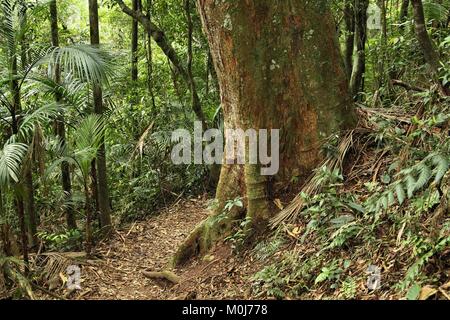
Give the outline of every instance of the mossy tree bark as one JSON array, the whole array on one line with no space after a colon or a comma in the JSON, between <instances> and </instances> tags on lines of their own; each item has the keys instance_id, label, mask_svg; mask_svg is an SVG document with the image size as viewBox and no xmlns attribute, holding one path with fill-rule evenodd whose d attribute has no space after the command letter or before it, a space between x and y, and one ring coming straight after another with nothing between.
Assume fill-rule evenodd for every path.
<instances>
[{"instance_id":1,"label":"mossy tree bark","mask_svg":"<svg viewBox=\"0 0 450 320\"><path fill-rule=\"evenodd\" d=\"M320 149L321 142L335 131L352 126L355 121L343 60L339 48L334 22L326 1L255 0L239 1L196 0L204 30L207 35L214 64L220 86L225 128L236 129L280 129L280 170L276 176L268 177L260 174L260 165L222 165L216 196L218 204L209 217L198 226L181 246L172 261L174 266L181 264L194 255L204 253L219 239L229 232L233 221L246 217L251 218L251 230L260 233L266 230L268 222L274 212L272 197L289 184L293 176L301 178L307 176L321 160ZM242 196L244 207L224 213L226 201Z\"/></svg>"}]
</instances>

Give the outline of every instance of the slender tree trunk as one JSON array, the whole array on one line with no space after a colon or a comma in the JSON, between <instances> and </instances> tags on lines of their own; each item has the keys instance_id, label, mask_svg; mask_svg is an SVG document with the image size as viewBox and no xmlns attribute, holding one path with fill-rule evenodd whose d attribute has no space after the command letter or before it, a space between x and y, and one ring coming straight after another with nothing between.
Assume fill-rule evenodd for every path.
<instances>
[{"instance_id":1,"label":"slender tree trunk","mask_svg":"<svg viewBox=\"0 0 450 320\"><path fill-rule=\"evenodd\" d=\"M19 128L18 118L17 116L21 111L21 101L19 84L17 79L18 71L16 45L15 43L10 45L10 50L9 55L10 59L11 73L10 89L12 96L11 118L12 128L12 133L17 135ZM19 222L21 233L21 241L23 258L25 265L25 272L27 275L29 266L27 230L25 217L23 193L20 183L15 185L16 191L16 195L15 204Z\"/></svg>"},{"instance_id":2,"label":"slender tree trunk","mask_svg":"<svg viewBox=\"0 0 450 320\"><path fill-rule=\"evenodd\" d=\"M16 206L18 214L19 219L19 223L21 231L22 252L25 266L25 274L28 274L29 270L29 264L28 247L28 243L25 218L24 204L23 200L21 196L18 196L16 202Z\"/></svg>"},{"instance_id":3,"label":"slender tree trunk","mask_svg":"<svg viewBox=\"0 0 450 320\"><path fill-rule=\"evenodd\" d=\"M353 57L355 34L355 18L353 6L353 0L346 0L344 10L344 18L346 30L345 38L344 59L344 63L346 72L349 80L350 80L353 66Z\"/></svg>"},{"instance_id":4,"label":"slender tree trunk","mask_svg":"<svg viewBox=\"0 0 450 320\"><path fill-rule=\"evenodd\" d=\"M34 195L33 170L33 157L29 157L31 158L26 160L29 162L24 166L23 179L24 177L24 203L25 221L28 232L28 242L33 248L37 243L37 223L35 206ZM28 45L25 33L20 37L20 50L21 62L23 70L26 70L28 64L27 57ZM28 23L27 22L27 15L26 10L23 14L24 24Z\"/></svg>"},{"instance_id":5,"label":"slender tree trunk","mask_svg":"<svg viewBox=\"0 0 450 320\"><path fill-rule=\"evenodd\" d=\"M386 0L378 0L378 5L381 10L381 38L379 47L379 51L377 65L378 72L376 82L377 90L385 86L386 85L388 89L390 84L389 78L389 74L385 71L385 65L387 58L387 15Z\"/></svg>"},{"instance_id":6,"label":"slender tree trunk","mask_svg":"<svg viewBox=\"0 0 450 320\"><path fill-rule=\"evenodd\" d=\"M149 92L151 97L153 109L153 111L156 111L156 107L155 96L153 86L153 57L152 38L151 33L145 31L146 35L147 43L147 83ZM152 16L152 0L147 0L147 16L150 22L151 22Z\"/></svg>"},{"instance_id":7,"label":"slender tree trunk","mask_svg":"<svg viewBox=\"0 0 450 320\"><path fill-rule=\"evenodd\" d=\"M172 81L174 90L175 90L175 94L178 99L178 102L182 105L184 104L180 86L175 71L170 64L169 60L168 62ZM185 107L184 110L184 118L187 122L187 115Z\"/></svg>"},{"instance_id":8,"label":"slender tree trunk","mask_svg":"<svg viewBox=\"0 0 450 320\"><path fill-rule=\"evenodd\" d=\"M109 192L107 178L107 174L106 157L104 137L102 137L101 145L97 153L97 166L98 196L102 233L106 235L110 233L111 229L110 205L109 200ZM98 7L97 0L89 0L90 35L92 45L99 45L100 41L99 36L99 30ZM103 112L102 90L100 84L94 82L93 87L94 112L102 116Z\"/></svg>"},{"instance_id":9,"label":"slender tree trunk","mask_svg":"<svg viewBox=\"0 0 450 320\"><path fill-rule=\"evenodd\" d=\"M381 11L381 41L383 45L386 45L387 43L388 30L387 29L387 8L386 4L387 0L378 0L378 5Z\"/></svg>"},{"instance_id":10,"label":"slender tree trunk","mask_svg":"<svg viewBox=\"0 0 450 320\"><path fill-rule=\"evenodd\" d=\"M85 205L86 223L85 230L86 234L85 243L85 250L88 256L91 254L92 250L92 228L91 224L92 214L92 204L90 192L87 181L86 180L84 184L85 198Z\"/></svg>"},{"instance_id":11,"label":"slender tree trunk","mask_svg":"<svg viewBox=\"0 0 450 320\"><path fill-rule=\"evenodd\" d=\"M408 11L410 0L402 0L400 11L399 19L399 23L401 23L401 24L405 22L408 16ZM403 29L403 26L400 28Z\"/></svg>"},{"instance_id":12,"label":"slender tree trunk","mask_svg":"<svg viewBox=\"0 0 450 320\"><path fill-rule=\"evenodd\" d=\"M61 164L62 186L67 204L65 208L66 220L68 229L76 229L77 227L73 207L71 203L72 194L70 168L68 162L64 162ZM51 33L52 47L59 47L58 15L57 5L56 0L52 0L50 3L50 13ZM66 144L66 132L64 115L60 114L56 120L56 134L61 141L62 146ZM60 65L57 63L54 67L54 79L55 83L60 84L61 82L61 76ZM59 93L55 93L55 99L57 103L61 103L62 99Z\"/></svg>"},{"instance_id":13,"label":"slender tree trunk","mask_svg":"<svg viewBox=\"0 0 450 320\"><path fill-rule=\"evenodd\" d=\"M91 193L92 201L95 206L92 208L95 208L95 212L94 217L98 218L98 224L101 228L102 224L101 216L99 206L98 186L97 177L97 173L96 162L94 158L91 163L91 169L90 173L91 177L91 188L92 192Z\"/></svg>"},{"instance_id":14,"label":"slender tree trunk","mask_svg":"<svg viewBox=\"0 0 450 320\"><path fill-rule=\"evenodd\" d=\"M194 79L192 67L193 63L193 50L192 46L193 34L193 24L191 14L191 0L184 0L184 6L185 14L187 22L188 38L187 45L188 49L187 70L188 82L191 94L192 109L194 110L200 108L200 101L198 95L193 93L197 92L195 80ZM203 118L203 129L207 129L207 125Z\"/></svg>"},{"instance_id":15,"label":"slender tree trunk","mask_svg":"<svg viewBox=\"0 0 450 320\"><path fill-rule=\"evenodd\" d=\"M139 37L138 28L138 22L136 19L132 18L132 24L131 45L131 80L133 81L137 81L138 79L138 35ZM132 0L132 9L136 11L140 9L139 4L139 0Z\"/></svg>"},{"instance_id":16,"label":"slender tree trunk","mask_svg":"<svg viewBox=\"0 0 450 320\"><path fill-rule=\"evenodd\" d=\"M422 2L421 0L411 0L413 8L416 35L423 52L426 61L432 69L431 71L436 74L438 70L439 66L439 56L432 41L429 36L427 31Z\"/></svg>"},{"instance_id":17,"label":"slender tree trunk","mask_svg":"<svg viewBox=\"0 0 450 320\"><path fill-rule=\"evenodd\" d=\"M430 68L431 73L435 80L440 90L443 95L450 95L450 91L448 87L444 87L438 78L438 73L440 66L440 59L439 54L427 31L426 26L422 1L420 0L410 0L413 8L415 30L416 36L421 47L425 60L428 64Z\"/></svg>"},{"instance_id":18,"label":"slender tree trunk","mask_svg":"<svg viewBox=\"0 0 450 320\"><path fill-rule=\"evenodd\" d=\"M34 191L34 186L32 174L32 159L29 159L30 163L27 167L24 176L25 200L24 204L25 212L25 219L28 231L28 235L29 239L28 243L33 247L37 246L38 241L37 236L37 223L35 207Z\"/></svg>"},{"instance_id":19,"label":"slender tree trunk","mask_svg":"<svg viewBox=\"0 0 450 320\"><path fill-rule=\"evenodd\" d=\"M332 133L354 125L355 117L348 89L348 83L338 42L334 21L328 6L307 0L291 1L267 0L229 1L197 0L204 30L207 36L220 86L225 129L280 129L280 169L276 175L270 178L261 174L261 164L223 164L216 194L218 206L209 218L196 227L179 249L173 260L173 265L180 264L193 255L205 253L214 242L229 232L233 221L244 216L243 210L234 209L221 220L216 217L224 212L226 201L238 197L244 199L245 216L251 220L250 229L257 234L264 231L274 212L272 197L279 196L281 191L277 186L291 185L293 171L301 178L308 176L321 160L320 147L322 141Z\"/></svg>"},{"instance_id":20,"label":"slender tree trunk","mask_svg":"<svg viewBox=\"0 0 450 320\"><path fill-rule=\"evenodd\" d=\"M156 109L156 100L153 85L153 53L151 36L147 35L145 41L146 39L147 45L147 53L146 57L147 61L147 84L148 92L149 92L152 104L153 110L154 112Z\"/></svg>"},{"instance_id":21,"label":"slender tree trunk","mask_svg":"<svg viewBox=\"0 0 450 320\"><path fill-rule=\"evenodd\" d=\"M353 68L350 81L350 91L354 99L358 99L358 93L363 90L364 84L364 76L366 67L365 64L365 49L367 34L367 11L369 0L355 0L355 34L356 50L355 61L353 65Z\"/></svg>"}]
</instances>

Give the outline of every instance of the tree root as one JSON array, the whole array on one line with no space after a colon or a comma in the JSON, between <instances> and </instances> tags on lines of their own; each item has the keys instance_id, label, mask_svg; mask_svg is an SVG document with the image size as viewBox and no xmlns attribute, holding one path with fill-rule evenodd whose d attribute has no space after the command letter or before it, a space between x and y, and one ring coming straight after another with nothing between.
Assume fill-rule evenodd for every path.
<instances>
[{"instance_id":1,"label":"tree root","mask_svg":"<svg viewBox=\"0 0 450 320\"><path fill-rule=\"evenodd\" d=\"M174 268L183 264L188 261L191 257L198 256L202 256L206 254L216 241L222 238L230 232L235 221L242 218L242 212L238 210L232 210L232 212L226 214L219 214L213 215L204 220L192 231L188 237L180 246L171 261L169 265L170 268Z\"/></svg>"},{"instance_id":2,"label":"tree root","mask_svg":"<svg viewBox=\"0 0 450 320\"><path fill-rule=\"evenodd\" d=\"M171 267L173 268L184 263L191 257L198 255L202 255L208 251L216 237L215 236L214 228L213 217L210 217L200 223L190 234L187 238L178 249L171 262Z\"/></svg>"},{"instance_id":3,"label":"tree root","mask_svg":"<svg viewBox=\"0 0 450 320\"><path fill-rule=\"evenodd\" d=\"M155 272L143 271L142 274L146 277L152 279L164 279L174 284L178 284L180 281L180 277L176 275L176 274L170 271L166 270L165 270L161 272Z\"/></svg>"}]
</instances>

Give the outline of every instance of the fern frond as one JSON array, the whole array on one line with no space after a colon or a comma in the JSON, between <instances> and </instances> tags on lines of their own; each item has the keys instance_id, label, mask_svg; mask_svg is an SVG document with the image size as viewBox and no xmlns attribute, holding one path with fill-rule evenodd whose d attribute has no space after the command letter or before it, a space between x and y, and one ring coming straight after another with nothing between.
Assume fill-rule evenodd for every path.
<instances>
[{"instance_id":1,"label":"fern frond","mask_svg":"<svg viewBox=\"0 0 450 320\"><path fill-rule=\"evenodd\" d=\"M416 182L414 186L414 188L413 192L421 189L427 184L430 179L432 175L431 170L425 162L422 162L420 165L419 169L420 173Z\"/></svg>"},{"instance_id":2,"label":"fern frond","mask_svg":"<svg viewBox=\"0 0 450 320\"><path fill-rule=\"evenodd\" d=\"M412 198L413 194L415 190L416 181L412 175L408 175L406 178L406 185L407 195L409 199Z\"/></svg>"},{"instance_id":3,"label":"fern frond","mask_svg":"<svg viewBox=\"0 0 450 320\"><path fill-rule=\"evenodd\" d=\"M449 169L449 159L441 155L435 155L432 159L432 161L435 166L435 171L436 171L435 175L434 184L438 184L447 172Z\"/></svg>"},{"instance_id":4,"label":"fern frond","mask_svg":"<svg viewBox=\"0 0 450 320\"><path fill-rule=\"evenodd\" d=\"M399 184L396 184L395 189L398 201L401 206L404 203L406 196L403 186L401 183L397 183Z\"/></svg>"}]
</instances>

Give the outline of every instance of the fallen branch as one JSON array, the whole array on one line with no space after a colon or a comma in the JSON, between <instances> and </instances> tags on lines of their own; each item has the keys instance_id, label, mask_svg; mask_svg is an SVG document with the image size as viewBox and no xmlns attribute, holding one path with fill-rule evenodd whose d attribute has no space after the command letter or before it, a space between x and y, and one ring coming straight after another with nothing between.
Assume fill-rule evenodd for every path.
<instances>
[{"instance_id":1,"label":"fallen branch","mask_svg":"<svg viewBox=\"0 0 450 320\"><path fill-rule=\"evenodd\" d=\"M400 80L392 79L391 81L392 85L397 86L403 87L405 89L418 92L425 92L426 90L426 89L412 85L411 85Z\"/></svg>"}]
</instances>

